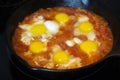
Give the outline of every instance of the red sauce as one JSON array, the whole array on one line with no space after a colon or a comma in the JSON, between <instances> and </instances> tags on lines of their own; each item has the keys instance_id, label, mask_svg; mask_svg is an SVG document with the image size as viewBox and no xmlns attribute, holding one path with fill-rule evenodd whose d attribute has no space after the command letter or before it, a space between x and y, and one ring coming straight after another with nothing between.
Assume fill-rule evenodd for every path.
<instances>
[{"instance_id":1,"label":"red sauce","mask_svg":"<svg viewBox=\"0 0 120 80\"><path fill-rule=\"evenodd\" d=\"M13 38L13 45L16 52L19 56L23 58L26 62L33 67L44 67L47 63L47 67L49 65L50 66L46 68L58 69L59 65L54 64L54 65L49 63L49 59L51 58L51 55L53 51L53 49L52 47L57 44L58 45L60 46L62 50L67 50L73 57L80 58L81 60L81 67L91 64L99 60L105 56L107 54L108 54L112 47L113 40L111 31L110 30L108 26L108 24L104 19L97 15L93 13L86 10L72 8L64 7L57 7L55 8L41 9L28 16L26 16L24 20L20 23L23 24L32 24L34 22L33 19L40 15L42 15L43 16L45 20L54 20L54 17L57 13L62 12L66 13L70 16L72 16L68 22L67 22L65 26L61 26L60 31L51 38L49 40L46 45L47 49L48 50L39 54L34 54L31 52L29 52L29 45L25 45L21 40L21 34L25 31L18 27L15 32ZM94 29L96 34L96 40L100 42L101 43L97 51L92 53L91 57L80 49L79 49L78 45L75 44L75 45L71 47L66 44L65 43L66 40L70 40L77 36L73 35L75 34L74 33L74 29L73 25L77 22L78 18L80 15L84 15L88 17L90 22L94 25ZM85 41L89 39L84 35L80 35L76 37L78 37L80 40ZM74 68L78 68L77 66L75 67L71 67ZM63 69L68 69L66 68L65 68ZM60 69L62 69L61 67ZM66 27L68 28L65 28ZM39 37L38 38L39 40Z\"/></svg>"}]
</instances>

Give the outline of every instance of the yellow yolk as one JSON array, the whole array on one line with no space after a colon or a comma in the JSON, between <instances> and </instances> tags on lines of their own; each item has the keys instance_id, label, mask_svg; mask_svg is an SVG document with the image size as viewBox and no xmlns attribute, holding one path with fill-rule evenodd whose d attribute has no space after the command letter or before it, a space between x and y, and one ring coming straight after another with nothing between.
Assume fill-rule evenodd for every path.
<instances>
[{"instance_id":1,"label":"yellow yolk","mask_svg":"<svg viewBox=\"0 0 120 80\"><path fill-rule=\"evenodd\" d=\"M30 30L30 31L34 37L35 36L36 36L44 34L48 31L47 30L45 26L46 25L41 24L37 24L33 26Z\"/></svg>"},{"instance_id":2,"label":"yellow yolk","mask_svg":"<svg viewBox=\"0 0 120 80\"><path fill-rule=\"evenodd\" d=\"M30 47L29 45L29 50L34 53L39 53L43 51L44 51L45 46L42 42L36 41L35 42L31 42Z\"/></svg>"},{"instance_id":3,"label":"yellow yolk","mask_svg":"<svg viewBox=\"0 0 120 80\"><path fill-rule=\"evenodd\" d=\"M67 52L63 51L57 51L57 52L53 54L53 59L54 63L61 64L67 63L69 60L69 56Z\"/></svg>"},{"instance_id":4,"label":"yellow yolk","mask_svg":"<svg viewBox=\"0 0 120 80\"><path fill-rule=\"evenodd\" d=\"M55 15L55 20L59 22L65 22L69 21L69 16L65 13L59 13Z\"/></svg>"},{"instance_id":5,"label":"yellow yolk","mask_svg":"<svg viewBox=\"0 0 120 80\"><path fill-rule=\"evenodd\" d=\"M84 22L80 23L80 25L78 27L81 32L83 32L87 33L93 30L93 26L92 23L88 22Z\"/></svg>"},{"instance_id":6,"label":"yellow yolk","mask_svg":"<svg viewBox=\"0 0 120 80\"><path fill-rule=\"evenodd\" d=\"M90 53L96 51L98 47L97 43L93 41L88 41L90 40L86 41L85 41L80 44L80 49L87 53Z\"/></svg>"}]
</instances>

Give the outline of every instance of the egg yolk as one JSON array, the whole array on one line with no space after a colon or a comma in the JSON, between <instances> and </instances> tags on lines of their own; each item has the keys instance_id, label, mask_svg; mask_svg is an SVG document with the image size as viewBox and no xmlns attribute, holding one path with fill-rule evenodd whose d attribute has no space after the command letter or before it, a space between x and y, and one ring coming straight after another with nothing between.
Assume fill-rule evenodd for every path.
<instances>
[{"instance_id":1,"label":"egg yolk","mask_svg":"<svg viewBox=\"0 0 120 80\"><path fill-rule=\"evenodd\" d=\"M90 53L96 51L98 47L97 43L93 41L88 41L90 40L86 41L85 41L80 44L80 49L85 52L88 53Z\"/></svg>"},{"instance_id":2,"label":"egg yolk","mask_svg":"<svg viewBox=\"0 0 120 80\"><path fill-rule=\"evenodd\" d=\"M47 30L45 26L46 25L41 24L37 24L33 26L30 30L30 32L31 32L33 36L37 36L43 34L45 34Z\"/></svg>"},{"instance_id":3,"label":"egg yolk","mask_svg":"<svg viewBox=\"0 0 120 80\"><path fill-rule=\"evenodd\" d=\"M33 42L32 41L29 47L29 50L34 53L39 53L43 51L45 47L45 46L42 42L36 41Z\"/></svg>"},{"instance_id":4,"label":"egg yolk","mask_svg":"<svg viewBox=\"0 0 120 80\"><path fill-rule=\"evenodd\" d=\"M93 26L92 23L88 22L84 22L80 23L80 25L78 27L81 32L83 32L87 33L93 30Z\"/></svg>"},{"instance_id":5,"label":"egg yolk","mask_svg":"<svg viewBox=\"0 0 120 80\"><path fill-rule=\"evenodd\" d=\"M67 52L63 51L57 51L57 52L53 54L53 59L54 63L61 64L67 63L69 60L69 56Z\"/></svg>"},{"instance_id":6,"label":"egg yolk","mask_svg":"<svg viewBox=\"0 0 120 80\"><path fill-rule=\"evenodd\" d=\"M55 15L55 20L59 22L68 22L69 20L69 16L65 13L59 13Z\"/></svg>"}]
</instances>

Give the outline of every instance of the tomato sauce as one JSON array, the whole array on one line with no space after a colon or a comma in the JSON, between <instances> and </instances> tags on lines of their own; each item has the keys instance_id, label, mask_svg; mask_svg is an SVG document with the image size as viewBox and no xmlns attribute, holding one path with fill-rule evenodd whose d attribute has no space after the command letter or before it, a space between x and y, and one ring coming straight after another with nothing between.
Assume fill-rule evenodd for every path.
<instances>
[{"instance_id":1,"label":"tomato sauce","mask_svg":"<svg viewBox=\"0 0 120 80\"><path fill-rule=\"evenodd\" d=\"M41 54L36 54L32 53L29 49L29 45L23 44L25 43L21 41L21 34L25 31L18 27L17 28L14 34L13 39L13 45L16 52L16 54L17 54L23 59L30 65L33 67L41 67L53 69L68 69L68 67L64 67L63 63L62 66L58 64L55 64L53 63L51 58L54 51L52 50L54 49L53 47L54 45L58 45L59 46L57 49L63 50L68 52L70 56L74 57L75 58L80 58L80 62L77 63L81 65L82 66L74 66L69 68L77 68L85 66L93 63L100 60L102 58L107 54L109 53L112 47L113 41L112 33L111 32L108 26L108 23L101 17L93 13L86 10L73 8L63 7L54 7L56 8L41 9L28 16L26 16L22 22L19 24L33 24L34 22L34 20L32 19L36 18L41 15L44 17L44 20L54 20L54 17L57 13L62 12L67 13L70 17L69 21L64 25L61 26L59 32L58 32L50 37L50 39L45 43L47 50L40 53ZM88 40L87 36L82 34L78 36L74 35L74 33L75 27L73 27L74 25L78 20L78 17L81 15L83 15L88 17L90 22L94 25L94 30L96 34L95 42L96 41L100 43L98 49L97 48L96 52L92 52L90 55L82 51L77 44L73 44L73 46L68 46L64 41L71 40L75 37L76 37L82 41L84 41ZM36 38L33 39L39 39L40 37Z\"/></svg>"}]
</instances>

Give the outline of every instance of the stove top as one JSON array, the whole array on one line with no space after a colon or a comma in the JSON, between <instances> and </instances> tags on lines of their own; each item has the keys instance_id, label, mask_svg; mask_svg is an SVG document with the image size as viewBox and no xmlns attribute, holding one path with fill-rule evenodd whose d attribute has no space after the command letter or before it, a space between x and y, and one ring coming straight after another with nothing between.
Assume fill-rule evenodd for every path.
<instances>
[{"instance_id":1,"label":"stove top","mask_svg":"<svg viewBox=\"0 0 120 80\"><path fill-rule=\"evenodd\" d=\"M9 18L12 14L17 9L21 6L29 1L30 0L0 0L0 28L1 28L0 31L0 80L36 80L34 79L28 75L23 74L23 73L16 69L15 68L10 62L8 56L6 49L6 47L4 39L5 36L4 35L5 30L6 26L5 26ZM110 60L104 65L104 67L100 69L100 70L93 74L91 76L81 80L108 80L108 79L113 80L120 80L120 58L114 58ZM110 10L118 19L119 21L120 19L120 14L119 16L120 12L120 1L118 0L99 0L98 3L102 3L105 4L109 11ZM82 79L78 79L76 80L80 80ZM39 79L42 80L44 79ZM120 50L119 51L120 53Z\"/></svg>"}]
</instances>

